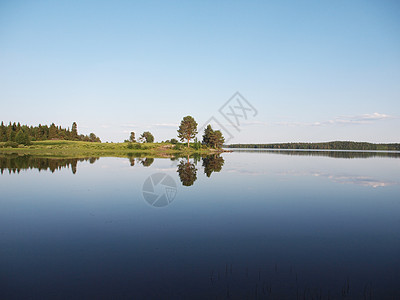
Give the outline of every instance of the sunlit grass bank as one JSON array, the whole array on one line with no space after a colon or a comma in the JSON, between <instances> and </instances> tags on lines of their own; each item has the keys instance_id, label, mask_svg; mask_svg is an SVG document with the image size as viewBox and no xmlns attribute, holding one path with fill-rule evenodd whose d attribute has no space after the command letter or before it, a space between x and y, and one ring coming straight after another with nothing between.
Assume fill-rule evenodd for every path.
<instances>
[{"instance_id":1,"label":"sunlit grass bank","mask_svg":"<svg viewBox=\"0 0 400 300\"><path fill-rule=\"evenodd\" d=\"M30 146L17 145L19 146L9 147L4 143L0 143L0 153L15 153L22 154L58 156L62 157L71 156L77 157L96 156L117 156L115 157L128 156L131 154L145 154L156 157L158 156L173 155L189 155L194 153L203 154L208 154L223 151L204 147L205 146L197 147L193 143L188 150L187 144L154 143L99 143L75 141L55 140L49 140L47 141L38 141L32 142Z\"/></svg>"}]
</instances>

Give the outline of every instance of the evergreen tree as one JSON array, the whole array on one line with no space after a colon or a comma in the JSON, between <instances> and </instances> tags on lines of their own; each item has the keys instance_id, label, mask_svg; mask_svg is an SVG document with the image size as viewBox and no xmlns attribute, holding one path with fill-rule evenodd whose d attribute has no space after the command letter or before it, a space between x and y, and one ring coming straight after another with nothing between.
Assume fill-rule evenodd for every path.
<instances>
[{"instance_id":1,"label":"evergreen tree","mask_svg":"<svg viewBox=\"0 0 400 300\"><path fill-rule=\"evenodd\" d=\"M223 136L221 131L219 130L215 130L213 136L212 134L212 138L211 143L212 143L214 148L218 149L222 148L223 144L224 144L225 140Z\"/></svg>"},{"instance_id":2,"label":"evergreen tree","mask_svg":"<svg viewBox=\"0 0 400 300\"><path fill-rule=\"evenodd\" d=\"M26 135L30 143L31 140L37 141L51 139L79 140L84 141L101 142L100 138L93 134L89 136L81 135L77 135L77 126L74 121L73 128L73 133L69 129L65 129L60 126L58 126L53 123L49 126L40 124L34 127L32 126L22 125L18 122L18 124L9 122L8 126L4 126L4 122L1 122L0 127L0 142L15 142L16 136L20 131ZM21 139L21 133L18 138Z\"/></svg>"},{"instance_id":3,"label":"evergreen tree","mask_svg":"<svg viewBox=\"0 0 400 300\"><path fill-rule=\"evenodd\" d=\"M49 129L49 134L48 138L51 139L56 139L57 137L57 129L54 123L52 123Z\"/></svg>"},{"instance_id":4,"label":"evergreen tree","mask_svg":"<svg viewBox=\"0 0 400 300\"><path fill-rule=\"evenodd\" d=\"M90 133L89 137L89 141L92 142L102 142L99 140L101 139L97 137L94 133Z\"/></svg>"},{"instance_id":5,"label":"evergreen tree","mask_svg":"<svg viewBox=\"0 0 400 300\"><path fill-rule=\"evenodd\" d=\"M71 135L71 139L73 140L77 140L78 138L77 123L75 122L73 122L72 126Z\"/></svg>"},{"instance_id":6,"label":"evergreen tree","mask_svg":"<svg viewBox=\"0 0 400 300\"><path fill-rule=\"evenodd\" d=\"M6 127L3 122L2 120L0 127L0 142L6 142L7 140L7 134Z\"/></svg>"},{"instance_id":7,"label":"evergreen tree","mask_svg":"<svg viewBox=\"0 0 400 300\"><path fill-rule=\"evenodd\" d=\"M210 124L208 125L207 126L205 130L204 129L203 141L202 141L204 145L210 146L210 140L214 132Z\"/></svg>"},{"instance_id":8,"label":"evergreen tree","mask_svg":"<svg viewBox=\"0 0 400 300\"><path fill-rule=\"evenodd\" d=\"M178 130L178 139L179 137L181 141L187 140L187 144L189 149L189 143L191 139L195 138L196 134L198 133L197 130L197 123L192 116L186 116L182 120Z\"/></svg>"},{"instance_id":9,"label":"evergreen tree","mask_svg":"<svg viewBox=\"0 0 400 300\"><path fill-rule=\"evenodd\" d=\"M28 145L30 142L28 134L26 133L25 133L22 129L18 131L15 138L15 142L19 144Z\"/></svg>"},{"instance_id":10,"label":"evergreen tree","mask_svg":"<svg viewBox=\"0 0 400 300\"><path fill-rule=\"evenodd\" d=\"M220 130L216 130L214 131L211 126L212 125L208 125L205 130L204 132L203 139L203 144L208 145L206 146L216 148L218 149L222 147L225 141L225 140Z\"/></svg>"},{"instance_id":11,"label":"evergreen tree","mask_svg":"<svg viewBox=\"0 0 400 300\"><path fill-rule=\"evenodd\" d=\"M15 143L15 136L16 134L14 130L13 131L13 126L11 125L9 125L6 132L7 137L7 141L14 141Z\"/></svg>"}]
</instances>

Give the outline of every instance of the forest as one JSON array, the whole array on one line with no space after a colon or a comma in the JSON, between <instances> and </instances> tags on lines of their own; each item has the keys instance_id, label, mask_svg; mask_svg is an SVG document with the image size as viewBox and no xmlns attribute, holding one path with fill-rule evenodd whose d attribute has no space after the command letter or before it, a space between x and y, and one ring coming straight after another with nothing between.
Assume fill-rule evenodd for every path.
<instances>
[{"instance_id":1,"label":"forest","mask_svg":"<svg viewBox=\"0 0 400 300\"><path fill-rule=\"evenodd\" d=\"M330 141L332 142L308 143L286 143L264 144L232 144L225 146L228 148L244 148L267 149L295 149L318 150L364 150L369 151L373 150L396 151L400 151L400 143L380 144L371 143L365 142L343 141Z\"/></svg>"},{"instance_id":2,"label":"forest","mask_svg":"<svg viewBox=\"0 0 400 300\"><path fill-rule=\"evenodd\" d=\"M78 134L77 126L76 122L73 123L71 129L58 126L53 123L49 126L40 124L36 126L21 125L20 123L10 123L6 126L3 121L1 122L0 129L0 142L7 142L10 144L14 143L19 144L29 145L31 141L58 140L87 141L85 142L101 142L100 138L95 135L93 132L88 135Z\"/></svg>"}]
</instances>

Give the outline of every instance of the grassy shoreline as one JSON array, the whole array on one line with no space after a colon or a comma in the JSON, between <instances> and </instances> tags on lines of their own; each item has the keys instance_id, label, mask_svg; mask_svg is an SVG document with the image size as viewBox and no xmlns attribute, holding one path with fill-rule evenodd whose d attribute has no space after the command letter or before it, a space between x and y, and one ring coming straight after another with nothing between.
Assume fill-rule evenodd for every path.
<instances>
[{"instance_id":1,"label":"grassy shoreline","mask_svg":"<svg viewBox=\"0 0 400 300\"><path fill-rule=\"evenodd\" d=\"M126 157L134 155L140 155L152 157L166 157L179 155L184 156L196 154L202 155L217 154L225 151L221 149L203 148L198 149L190 148L182 144L175 145L168 143L145 143L141 144L137 143L97 143L76 141L56 140L50 140L46 141L37 141L28 146L24 146L20 145L15 148L5 148L4 143L0 143L0 154L9 154L13 153L23 155L31 155L67 157L86 157L90 156L103 157Z\"/></svg>"}]
</instances>

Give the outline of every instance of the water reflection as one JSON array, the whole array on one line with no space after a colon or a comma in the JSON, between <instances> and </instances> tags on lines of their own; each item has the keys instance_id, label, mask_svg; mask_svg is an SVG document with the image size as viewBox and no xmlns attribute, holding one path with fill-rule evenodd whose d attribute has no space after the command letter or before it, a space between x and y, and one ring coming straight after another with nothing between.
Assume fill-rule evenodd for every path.
<instances>
[{"instance_id":1,"label":"water reflection","mask_svg":"<svg viewBox=\"0 0 400 300\"><path fill-rule=\"evenodd\" d=\"M213 172L220 172L224 163L224 159L220 155L216 155L202 156L197 155L192 157L192 163L189 156L181 160L178 165L177 171L179 175L181 181L184 186L192 186L197 179L197 170L196 166L202 158L202 165L204 169L204 174L209 178Z\"/></svg>"},{"instance_id":2,"label":"water reflection","mask_svg":"<svg viewBox=\"0 0 400 300\"><path fill-rule=\"evenodd\" d=\"M220 172L222 169L223 164L224 166L224 159L219 155L209 155L211 156L207 156L202 159L203 161L204 172L208 178L209 177L210 177L213 172Z\"/></svg>"},{"instance_id":3,"label":"water reflection","mask_svg":"<svg viewBox=\"0 0 400 300\"><path fill-rule=\"evenodd\" d=\"M392 180L382 180L374 177L362 175L344 174L339 174L329 173L314 171L304 172L288 171L286 172L277 173L280 175L287 176L306 176L321 177L326 178L336 183L345 184L352 184L367 187L378 188L391 186L396 185L400 185L400 183Z\"/></svg>"},{"instance_id":4,"label":"water reflection","mask_svg":"<svg viewBox=\"0 0 400 300\"><path fill-rule=\"evenodd\" d=\"M357 158L366 158L381 157L400 158L400 152L376 152L350 151L318 150L311 151L309 150L285 150L263 149L231 149L235 152L250 153L261 153L274 154L296 156L322 156L336 158L346 158L350 159Z\"/></svg>"},{"instance_id":5,"label":"water reflection","mask_svg":"<svg viewBox=\"0 0 400 300\"><path fill-rule=\"evenodd\" d=\"M188 157L184 159L179 162L177 171L183 186L192 186L196 180L197 178L197 170L196 165L194 162L190 162L189 157L188 155Z\"/></svg>"},{"instance_id":6,"label":"water reflection","mask_svg":"<svg viewBox=\"0 0 400 300\"><path fill-rule=\"evenodd\" d=\"M138 160L144 167L148 167L151 166L154 161L154 158L139 158Z\"/></svg>"},{"instance_id":7,"label":"water reflection","mask_svg":"<svg viewBox=\"0 0 400 300\"><path fill-rule=\"evenodd\" d=\"M39 157L28 155L8 154L10 155L0 155L0 171L2 175L7 169L9 173L20 173L21 170L32 169L38 169L39 171L50 170L53 174L56 170L60 170L64 168L71 168L73 174L77 173L77 166L78 162L88 161L92 164L98 160L98 157L78 158L51 158Z\"/></svg>"},{"instance_id":8,"label":"water reflection","mask_svg":"<svg viewBox=\"0 0 400 300\"><path fill-rule=\"evenodd\" d=\"M141 162L151 163L150 154L120 158L88 159L94 165L80 164L81 171L72 176L66 168L56 174L31 172L13 176L0 176L0 236L0 275L2 299L54 298L184 299L400 299L400 285L399 184L387 184L399 182L399 160L391 158L361 160L327 159L317 157L277 155L272 154L236 153L210 156L155 158L151 166L145 168ZM153 176L159 172L167 173L178 184L178 174L186 188L180 187L177 200L165 210L155 210L141 199L145 180L150 176L154 184L158 179ZM0 160L2 168L23 168L17 154L6 165L4 156ZM75 163L86 159L59 159L59 166L68 161ZM31 161L48 160L53 164L57 159L31 157ZM44 167L44 163L25 164L25 168ZM163 190L149 186L151 193L159 193Z\"/></svg>"},{"instance_id":9,"label":"water reflection","mask_svg":"<svg viewBox=\"0 0 400 300\"><path fill-rule=\"evenodd\" d=\"M18 173L22 170L27 169L49 170L53 173L64 168L71 168L73 174L77 173L77 168L78 162L88 161L92 164L99 160L99 157L75 158L65 158L43 157L28 155L9 154L7 155L0 155L0 170L2 175L7 169L9 173ZM182 159L180 156L167 156L172 161L179 161L177 171L181 181L184 186L192 186L197 179L197 165L202 159L202 165L204 169L204 173L209 178L213 172L220 172L224 163L224 159L219 155L201 156L197 154L188 156ZM140 164L145 167L149 167L154 163L155 159L154 157L144 157L140 154L136 155L128 155L130 166L134 166Z\"/></svg>"}]
</instances>

